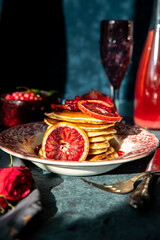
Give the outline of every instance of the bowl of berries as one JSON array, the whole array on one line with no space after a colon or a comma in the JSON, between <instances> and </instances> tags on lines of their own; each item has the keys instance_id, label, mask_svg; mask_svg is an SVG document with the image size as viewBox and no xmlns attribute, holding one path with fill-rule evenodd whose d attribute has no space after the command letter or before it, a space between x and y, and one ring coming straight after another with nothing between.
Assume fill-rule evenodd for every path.
<instances>
[{"instance_id":1,"label":"bowl of berries","mask_svg":"<svg viewBox=\"0 0 160 240\"><path fill-rule=\"evenodd\" d=\"M60 103L61 100L58 92L54 90L50 91L46 91L35 89L31 89L25 88L25 90L20 90L9 93L5 93L0 96L0 124L1 128L5 128L12 127L17 125L26 123L39 121L43 120L44 116L44 112L49 111L50 109L50 105L53 103Z\"/></svg>"}]
</instances>

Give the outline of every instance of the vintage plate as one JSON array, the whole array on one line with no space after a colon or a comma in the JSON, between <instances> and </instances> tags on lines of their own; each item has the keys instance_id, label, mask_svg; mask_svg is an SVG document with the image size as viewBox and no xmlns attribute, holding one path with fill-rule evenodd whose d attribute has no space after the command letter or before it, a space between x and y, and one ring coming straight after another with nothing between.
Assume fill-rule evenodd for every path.
<instances>
[{"instance_id":1,"label":"vintage plate","mask_svg":"<svg viewBox=\"0 0 160 240\"><path fill-rule=\"evenodd\" d=\"M141 158L146 156L156 149L159 142L155 135L143 129L129 125L119 124L116 125L117 130L116 139L116 146L120 146L120 150L124 151L124 155L118 158L107 161L89 162L79 162L59 161L47 159L43 159L38 156L35 151L36 146L42 143L42 138L46 130L47 126L44 122L37 122L35 123L30 123L17 126L8 129L3 131L0 135L0 148L4 151L14 156L31 161L35 164L41 168L55 173L67 175L78 176L86 176L99 174L104 173L116 168L122 164L128 162Z\"/></svg>"}]
</instances>

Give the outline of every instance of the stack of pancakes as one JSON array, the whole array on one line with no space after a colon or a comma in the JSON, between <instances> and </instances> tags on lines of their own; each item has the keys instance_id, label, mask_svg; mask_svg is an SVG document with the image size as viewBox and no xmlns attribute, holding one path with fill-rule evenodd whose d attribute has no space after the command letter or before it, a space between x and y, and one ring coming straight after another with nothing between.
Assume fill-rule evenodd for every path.
<instances>
[{"instance_id":1,"label":"stack of pancakes","mask_svg":"<svg viewBox=\"0 0 160 240\"><path fill-rule=\"evenodd\" d=\"M69 122L76 125L80 128L84 130L88 136L89 140L89 154L86 160L88 161L92 161L105 160L118 157L118 155L116 151L112 145L111 147L110 140L114 138L114 133L116 133L116 131L114 128L114 122L109 122L94 118L87 115L78 110L77 112L64 110L62 111L55 111L44 114L47 116L44 120L49 126L49 127L61 121L65 122Z\"/></svg>"}]
</instances>

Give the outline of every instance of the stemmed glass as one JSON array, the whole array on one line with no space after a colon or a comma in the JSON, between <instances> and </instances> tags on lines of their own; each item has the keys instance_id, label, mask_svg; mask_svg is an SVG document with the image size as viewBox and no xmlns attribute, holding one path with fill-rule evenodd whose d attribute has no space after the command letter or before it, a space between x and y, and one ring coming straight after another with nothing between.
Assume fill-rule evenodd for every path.
<instances>
[{"instance_id":1,"label":"stemmed glass","mask_svg":"<svg viewBox=\"0 0 160 240\"><path fill-rule=\"evenodd\" d=\"M122 81L124 77L129 64L130 64L132 54L133 42L133 22L129 20L103 20L101 23L101 35L100 44L101 60L110 83L111 92L111 96L113 100L116 105L117 111L119 110L119 91L121 84Z\"/></svg>"}]
</instances>

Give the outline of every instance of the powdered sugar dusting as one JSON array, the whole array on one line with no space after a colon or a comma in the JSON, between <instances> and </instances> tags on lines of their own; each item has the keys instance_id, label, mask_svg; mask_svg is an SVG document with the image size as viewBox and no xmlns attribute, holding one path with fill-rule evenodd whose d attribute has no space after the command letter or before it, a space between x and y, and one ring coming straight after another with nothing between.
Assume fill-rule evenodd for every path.
<instances>
[{"instance_id":1,"label":"powdered sugar dusting","mask_svg":"<svg viewBox=\"0 0 160 240\"><path fill-rule=\"evenodd\" d=\"M144 129L129 125L119 124L116 125L117 133L117 137L119 140L121 144L120 150L124 151L125 152L125 156L124 154L123 158L134 157L142 154L143 155L144 155L151 152L152 151L157 147L159 142L155 135L151 133Z\"/></svg>"}]
</instances>

